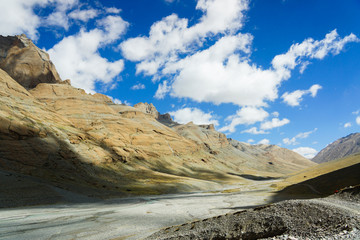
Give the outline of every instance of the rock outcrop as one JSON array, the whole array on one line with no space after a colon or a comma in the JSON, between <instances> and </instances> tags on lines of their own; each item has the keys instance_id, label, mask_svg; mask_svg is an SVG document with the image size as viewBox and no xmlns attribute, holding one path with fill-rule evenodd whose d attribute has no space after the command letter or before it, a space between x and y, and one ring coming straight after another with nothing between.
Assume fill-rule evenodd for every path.
<instances>
[{"instance_id":1,"label":"rock outcrop","mask_svg":"<svg viewBox=\"0 0 360 240\"><path fill-rule=\"evenodd\" d=\"M26 35L19 35L17 36L10 36L6 37L0 36L0 68L7 72L8 74L26 89L30 89L36 87L40 83L61 83L62 81L53 64L50 60L49 55L44 51L35 46L31 40L26 37Z\"/></svg>"},{"instance_id":2,"label":"rock outcrop","mask_svg":"<svg viewBox=\"0 0 360 240\"><path fill-rule=\"evenodd\" d=\"M330 161L341 158L360 152L360 133L354 133L339 139L330 144L318 153L312 160L313 161L317 163L321 163Z\"/></svg>"},{"instance_id":3,"label":"rock outcrop","mask_svg":"<svg viewBox=\"0 0 360 240\"><path fill-rule=\"evenodd\" d=\"M135 104L134 107L135 108L143 112L152 116L157 119L159 117L159 113L155 107L152 103L148 104L149 103L137 103L139 104Z\"/></svg>"}]
</instances>

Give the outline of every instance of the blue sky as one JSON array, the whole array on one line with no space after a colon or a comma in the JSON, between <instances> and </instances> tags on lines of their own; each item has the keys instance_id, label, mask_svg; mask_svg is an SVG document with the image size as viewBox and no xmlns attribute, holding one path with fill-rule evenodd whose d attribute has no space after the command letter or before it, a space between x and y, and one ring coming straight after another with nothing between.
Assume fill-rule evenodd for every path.
<instances>
[{"instance_id":1,"label":"blue sky","mask_svg":"<svg viewBox=\"0 0 360 240\"><path fill-rule=\"evenodd\" d=\"M27 34L41 48L47 50L63 79L71 79L73 85L84 89L90 93L99 92L110 96L118 103L135 104L139 102L152 102L161 113L169 112L176 121L183 123L191 121L199 124L214 123L217 129L233 139L254 144L261 143L276 144L296 151L307 157L311 157L331 142L350 133L360 130L360 2L356 0L339 1L335 0L183 0L134 0L130 1L122 0L90 1L80 0L0 0L0 35Z\"/></svg>"}]
</instances>

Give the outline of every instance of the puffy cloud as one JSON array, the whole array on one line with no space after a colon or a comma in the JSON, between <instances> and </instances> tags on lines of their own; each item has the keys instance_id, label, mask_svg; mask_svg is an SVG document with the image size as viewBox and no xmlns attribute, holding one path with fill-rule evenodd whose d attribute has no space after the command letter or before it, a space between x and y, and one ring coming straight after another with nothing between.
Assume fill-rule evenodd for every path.
<instances>
[{"instance_id":1,"label":"puffy cloud","mask_svg":"<svg viewBox=\"0 0 360 240\"><path fill-rule=\"evenodd\" d=\"M121 11L122 10L114 7L109 7L111 8L105 8L106 13L115 14L119 14Z\"/></svg>"},{"instance_id":2,"label":"puffy cloud","mask_svg":"<svg viewBox=\"0 0 360 240\"><path fill-rule=\"evenodd\" d=\"M9 1L3 0L0 3L0 13L1 17L0 26L0 35L13 35L25 33L31 38L35 40L38 38L38 33L37 29L40 25L41 21L40 17L36 15L33 11L33 7L39 6L43 7L48 4L48 0L13 0Z\"/></svg>"},{"instance_id":3,"label":"puffy cloud","mask_svg":"<svg viewBox=\"0 0 360 240\"><path fill-rule=\"evenodd\" d=\"M42 25L60 26L66 29L70 28L69 27L68 18L66 12L73 7L78 4L78 0L16 0L6 1L2 0L4 1L0 1L0 12L1 16L0 27L0 35L13 35L20 34L24 33L28 35L31 39L36 40L38 39L38 33L37 29ZM44 8L49 6L55 10L49 14L49 15L43 18L35 14L33 10L36 7Z\"/></svg>"},{"instance_id":4,"label":"puffy cloud","mask_svg":"<svg viewBox=\"0 0 360 240\"><path fill-rule=\"evenodd\" d=\"M316 84L312 86L307 90L297 90L293 92L289 93L290 92L285 92L281 97L285 103L291 106L299 106L301 101L303 100L303 96L309 94L313 97L314 97L317 95L318 89L319 91L322 87L320 85Z\"/></svg>"},{"instance_id":5,"label":"puffy cloud","mask_svg":"<svg viewBox=\"0 0 360 240\"><path fill-rule=\"evenodd\" d=\"M266 145L270 144L270 141L267 139L262 139L262 140L258 142L258 144L262 144Z\"/></svg>"},{"instance_id":6,"label":"puffy cloud","mask_svg":"<svg viewBox=\"0 0 360 240\"><path fill-rule=\"evenodd\" d=\"M265 132L264 130L259 130L255 127L252 127L252 128L245 130L244 130L240 133L248 133L256 135L261 134L269 134L269 132Z\"/></svg>"},{"instance_id":7,"label":"puffy cloud","mask_svg":"<svg viewBox=\"0 0 360 240\"><path fill-rule=\"evenodd\" d=\"M227 120L232 122L230 122L230 124L221 128L220 131L227 132L235 132L237 126L241 124L248 124L246 125L257 123L255 122L260 122L267 118L269 115L266 111L261 108L249 107L244 107L239 110L238 110L236 114L228 117Z\"/></svg>"},{"instance_id":8,"label":"puffy cloud","mask_svg":"<svg viewBox=\"0 0 360 240\"><path fill-rule=\"evenodd\" d=\"M344 124L344 128L348 128L352 126L353 125L349 122Z\"/></svg>"},{"instance_id":9,"label":"puffy cloud","mask_svg":"<svg viewBox=\"0 0 360 240\"><path fill-rule=\"evenodd\" d=\"M167 81L163 81L163 83L159 84L159 85L154 97L157 99L163 99L170 90L170 86L168 86L168 82Z\"/></svg>"},{"instance_id":10,"label":"puffy cloud","mask_svg":"<svg viewBox=\"0 0 360 240\"><path fill-rule=\"evenodd\" d=\"M299 72L300 72L302 75L305 70L306 70L307 66L311 64L309 61L303 61L305 62L301 63Z\"/></svg>"},{"instance_id":11,"label":"puffy cloud","mask_svg":"<svg viewBox=\"0 0 360 240\"><path fill-rule=\"evenodd\" d=\"M54 46L48 51L52 60L57 67L60 74L63 79L71 79L73 85L84 89L88 92L95 92L95 82L102 83L109 86L113 81L124 68L124 62L121 60L110 62L107 59L100 56L98 49L120 38L125 31L128 24L118 16L108 16L98 22L98 25L104 29L98 28L89 31L81 30L80 32L74 35L66 37Z\"/></svg>"},{"instance_id":12,"label":"puffy cloud","mask_svg":"<svg viewBox=\"0 0 360 240\"><path fill-rule=\"evenodd\" d=\"M116 16L110 15L96 22L102 28L104 28L104 34L101 43L106 44L114 42L114 41L119 39L126 31L129 25L129 23L123 20L120 16Z\"/></svg>"},{"instance_id":13,"label":"puffy cloud","mask_svg":"<svg viewBox=\"0 0 360 240\"><path fill-rule=\"evenodd\" d=\"M86 22L91 19L95 18L98 15L98 11L94 9L80 10L78 9L71 12L70 12L68 16L73 19L78 20L85 22Z\"/></svg>"},{"instance_id":14,"label":"puffy cloud","mask_svg":"<svg viewBox=\"0 0 360 240\"><path fill-rule=\"evenodd\" d=\"M285 138L283 139L283 143L289 145L295 145L300 144L296 141L299 139L304 139L309 137L309 135L317 131L317 128L313 129L315 130L310 131L297 134L296 136L290 139L291 138Z\"/></svg>"},{"instance_id":15,"label":"puffy cloud","mask_svg":"<svg viewBox=\"0 0 360 240\"><path fill-rule=\"evenodd\" d=\"M254 65L250 65L248 61L243 61L233 52L238 51L249 52L248 47L252 38L250 35L239 34L234 36L226 36L217 41L215 44L208 49L195 54L177 62L178 63L168 64L164 70L165 73L178 73L175 77L172 87L171 96L183 98L184 97L200 102L211 102L215 104L228 103L232 103L241 106L266 106L265 100L274 101L277 96L277 86L280 82L275 72L268 70L262 70Z\"/></svg>"},{"instance_id":16,"label":"puffy cloud","mask_svg":"<svg viewBox=\"0 0 360 240\"><path fill-rule=\"evenodd\" d=\"M137 84L131 87L132 90L140 90L145 89L145 85L140 83Z\"/></svg>"},{"instance_id":17,"label":"puffy cloud","mask_svg":"<svg viewBox=\"0 0 360 240\"><path fill-rule=\"evenodd\" d=\"M179 123L185 124L189 122L193 122L195 124L214 124L215 126L219 125L218 121L212 116L212 113L205 113L199 109L197 108L183 108L176 111L170 112L169 113L172 117L173 115L174 121L175 121Z\"/></svg>"},{"instance_id":18,"label":"puffy cloud","mask_svg":"<svg viewBox=\"0 0 360 240\"><path fill-rule=\"evenodd\" d=\"M290 70L294 69L298 64L304 64L304 58L313 59L322 59L331 52L334 55L338 55L345 45L350 42L357 42L360 40L352 33L344 38L340 38L336 30L336 29L325 35L327 36L322 40L315 40L311 38L307 39L301 43L297 43L292 45L287 53L275 56L272 62L273 67L279 72L286 76L286 75L290 76ZM310 63L305 61L305 64L307 65Z\"/></svg>"},{"instance_id":19,"label":"puffy cloud","mask_svg":"<svg viewBox=\"0 0 360 240\"><path fill-rule=\"evenodd\" d=\"M69 29L69 18L67 12L75 6L79 4L79 0L56 0L55 3L55 11L53 12L48 16L46 18L44 22L47 25L54 26L58 26L63 28L67 30ZM48 2L52 2L54 1L48 0Z\"/></svg>"},{"instance_id":20,"label":"puffy cloud","mask_svg":"<svg viewBox=\"0 0 360 240\"><path fill-rule=\"evenodd\" d=\"M276 112L276 111L272 113L273 116L277 118L277 116L278 118L280 114L278 113L280 112Z\"/></svg>"},{"instance_id":21,"label":"puffy cloud","mask_svg":"<svg viewBox=\"0 0 360 240\"><path fill-rule=\"evenodd\" d=\"M220 33L233 32L242 27L244 18L243 13L248 7L248 0L199 0L197 4L196 8L204 13L198 23L190 27L188 25L188 19L183 18L181 19L175 14L166 17L152 25L148 37L139 37L130 39L124 42L120 46L125 57L132 61L140 61L141 63L137 67L137 72L143 72L148 75L153 75L167 62L177 60L179 54L191 52L195 46L201 46L204 39ZM147 69L148 66L151 70Z\"/></svg>"},{"instance_id":22,"label":"puffy cloud","mask_svg":"<svg viewBox=\"0 0 360 240\"><path fill-rule=\"evenodd\" d=\"M317 84L316 84L312 86L311 86L309 90L308 90L310 93L312 97L316 97L318 90L322 89L322 86L321 86Z\"/></svg>"},{"instance_id":23,"label":"puffy cloud","mask_svg":"<svg viewBox=\"0 0 360 240\"><path fill-rule=\"evenodd\" d=\"M360 125L360 116L356 118L356 122L359 126Z\"/></svg>"},{"instance_id":24,"label":"puffy cloud","mask_svg":"<svg viewBox=\"0 0 360 240\"><path fill-rule=\"evenodd\" d=\"M318 151L315 149L308 147L298 147L300 148L293 149L293 151L301 155L306 158L310 159L314 158Z\"/></svg>"},{"instance_id":25,"label":"puffy cloud","mask_svg":"<svg viewBox=\"0 0 360 240\"><path fill-rule=\"evenodd\" d=\"M290 120L285 118L281 120L277 118L273 118L271 121L267 121L262 123L260 127L261 129L266 130L267 130L283 126L291 122L290 121Z\"/></svg>"}]
</instances>

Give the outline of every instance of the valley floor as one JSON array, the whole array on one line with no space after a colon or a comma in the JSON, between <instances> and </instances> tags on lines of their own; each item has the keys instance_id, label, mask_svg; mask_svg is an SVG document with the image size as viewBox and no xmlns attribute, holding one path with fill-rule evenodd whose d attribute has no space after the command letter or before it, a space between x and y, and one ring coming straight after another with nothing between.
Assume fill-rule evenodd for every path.
<instances>
[{"instance_id":1,"label":"valley floor","mask_svg":"<svg viewBox=\"0 0 360 240\"><path fill-rule=\"evenodd\" d=\"M249 184L216 192L203 192L187 194L176 194L156 196L125 198L85 204L64 204L6 209L0 209L0 240L19 239L90 239L142 239L163 228L192 221L250 208L269 203L275 194L271 185L279 180L271 180L269 181L253 181Z\"/></svg>"}]
</instances>

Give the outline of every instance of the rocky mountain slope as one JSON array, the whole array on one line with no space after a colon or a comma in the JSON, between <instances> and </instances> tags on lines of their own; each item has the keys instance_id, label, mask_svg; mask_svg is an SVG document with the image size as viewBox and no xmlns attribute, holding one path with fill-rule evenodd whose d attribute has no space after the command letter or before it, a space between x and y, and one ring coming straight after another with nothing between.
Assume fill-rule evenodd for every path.
<instances>
[{"instance_id":1,"label":"rocky mountain slope","mask_svg":"<svg viewBox=\"0 0 360 240\"><path fill-rule=\"evenodd\" d=\"M73 191L103 197L133 194L153 194L215 188L223 184L228 184L249 181L241 175L278 177L316 164L288 150L273 146L252 146L241 143L234 143L228 140L224 134L218 132L210 125L199 126L192 123L183 125L173 122L169 114L160 114L152 104L140 103L133 107L115 104L107 96L100 94L87 94L84 90L72 87L69 81L62 81L46 53L38 49L25 35L11 37L0 37L0 169L5 171L19 173L45 180L56 186Z\"/></svg>"},{"instance_id":2,"label":"rocky mountain slope","mask_svg":"<svg viewBox=\"0 0 360 240\"><path fill-rule=\"evenodd\" d=\"M349 155L354 154L360 152L360 133L354 133L339 139L330 144L325 148L318 153L312 160L313 161L317 163L321 163L326 162L345 157Z\"/></svg>"}]
</instances>

